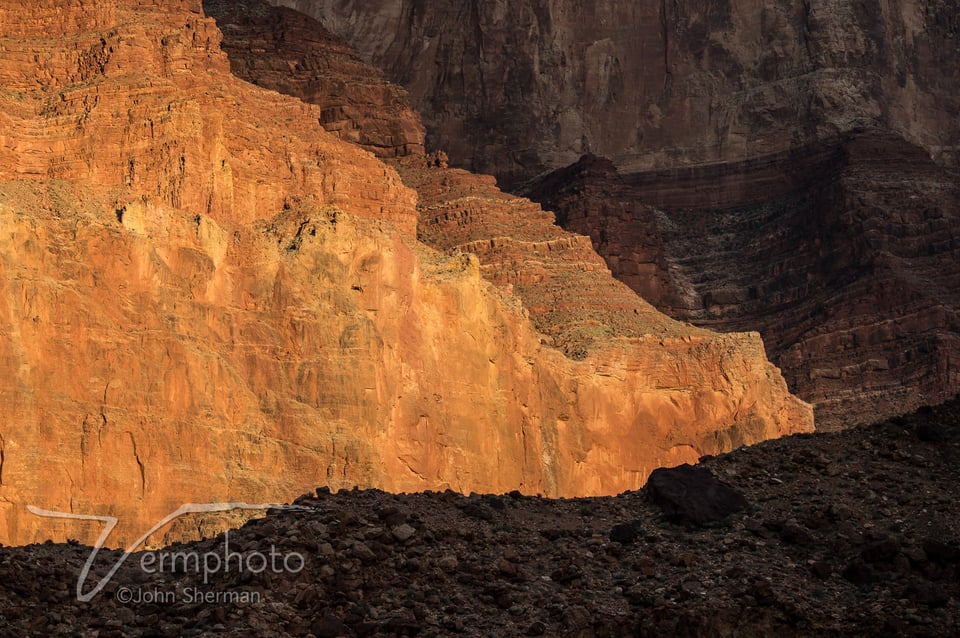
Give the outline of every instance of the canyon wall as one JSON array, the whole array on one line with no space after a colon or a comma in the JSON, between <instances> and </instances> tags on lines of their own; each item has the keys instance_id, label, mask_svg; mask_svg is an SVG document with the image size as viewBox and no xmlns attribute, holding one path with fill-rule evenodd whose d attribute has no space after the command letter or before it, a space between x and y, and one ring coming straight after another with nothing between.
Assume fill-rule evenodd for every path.
<instances>
[{"instance_id":1,"label":"canyon wall","mask_svg":"<svg viewBox=\"0 0 960 638\"><path fill-rule=\"evenodd\" d=\"M757 0L659 2L532 0L520 2L272 0L315 16L407 88L427 127L427 145L445 148L452 164L492 173L509 189L526 194L557 213L565 229L588 235L615 275L666 314L715 330L759 330L773 361L783 369L791 390L816 405L818 427L830 429L868 422L949 398L960 391L957 311L960 306L957 157L960 134L960 5L954 0L812 0L803 3Z\"/></svg>"},{"instance_id":2,"label":"canyon wall","mask_svg":"<svg viewBox=\"0 0 960 638\"><path fill-rule=\"evenodd\" d=\"M36 517L25 506L119 518L111 546L127 543L185 502L282 502L320 485L392 490L520 491L555 496L608 494L639 487L652 469L785 434L812 430L812 409L791 395L756 334L720 335L667 319L614 280L585 237L561 231L536 204L499 193L491 180L443 168L439 159L418 154L416 130L401 107L377 119L342 109L357 142L387 156L407 156L393 167L323 126L325 109L236 79L220 46L221 32L197 2L43 0L24 18L19 3L0 1L0 396L0 543L73 538L92 543L99 531L93 523ZM206 535L224 522L205 515L156 534L153 543ZM377 86L367 71L368 89L335 94L391 101L400 90ZM449 245L423 231L424 215L462 233ZM614 292L617 306L611 311L601 301Z\"/></svg>"},{"instance_id":3,"label":"canyon wall","mask_svg":"<svg viewBox=\"0 0 960 638\"><path fill-rule=\"evenodd\" d=\"M586 152L610 158L624 172L719 161L727 162L778 152L862 126L889 127L945 164L955 164L960 137L957 49L960 8L956 0L811 0L804 2L761 0L630 2L619 0L529 0L521 3L502 0L271 0L314 16L410 91L415 107L423 114L430 146L447 151L455 165L496 175L509 189L545 171L571 164Z\"/></svg>"},{"instance_id":4,"label":"canyon wall","mask_svg":"<svg viewBox=\"0 0 960 638\"><path fill-rule=\"evenodd\" d=\"M609 161L591 156L542 180L534 189L534 198L558 211L563 227L587 234L616 275L665 313L717 330L760 330L772 361L781 368L792 390L815 405L818 429L832 429L871 422L953 397L960 388L960 236L957 231L960 197L957 174L936 165L923 150L894 135L873 130L857 133L785 154L758 158L747 163L621 176Z\"/></svg>"},{"instance_id":5,"label":"canyon wall","mask_svg":"<svg viewBox=\"0 0 960 638\"><path fill-rule=\"evenodd\" d=\"M423 154L425 131L419 115L411 108L408 94L403 88L384 79L382 71L362 61L359 54L312 19L299 12L283 8L275 8L260 0L204 0L203 7L206 15L215 18L224 36L222 46L230 61L232 72L240 78L269 89L290 95L321 106L321 123L325 129L384 158Z\"/></svg>"}]
</instances>

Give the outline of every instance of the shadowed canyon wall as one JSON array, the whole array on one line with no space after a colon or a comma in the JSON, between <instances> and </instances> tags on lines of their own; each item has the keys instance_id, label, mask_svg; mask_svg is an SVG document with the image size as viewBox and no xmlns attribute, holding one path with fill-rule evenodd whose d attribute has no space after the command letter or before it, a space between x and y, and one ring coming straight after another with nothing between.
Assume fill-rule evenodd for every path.
<instances>
[{"instance_id":1,"label":"shadowed canyon wall","mask_svg":"<svg viewBox=\"0 0 960 638\"><path fill-rule=\"evenodd\" d=\"M956 65L960 7L955 0L810 0L802 3L773 0L682 0L655 2L540 0L513 2L499 0L271 0L314 16L408 89L427 126L430 146L445 150L456 165L496 175L508 188L540 173L571 164L586 152L610 158L624 172L719 161L729 162L776 152L862 126L886 126L929 152L942 163L954 164L960 140L960 65Z\"/></svg>"},{"instance_id":2,"label":"shadowed canyon wall","mask_svg":"<svg viewBox=\"0 0 960 638\"><path fill-rule=\"evenodd\" d=\"M222 47L230 60L232 72L244 80L321 106L321 123L325 129L384 158L400 157L424 152L424 129L419 115L411 108L408 94L403 88L385 80L381 71L363 61L358 53L311 18L290 9L272 7L262 0L204 0L204 13L216 19L224 35Z\"/></svg>"},{"instance_id":3,"label":"shadowed canyon wall","mask_svg":"<svg viewBox=\"0 0 960 638\"><path fill-rule=\"evenodd\" d=\"M94 524L34 517L25 506L120 518L111 546L129 542L185 502L285 501L318 485L500 492L512 490L550 495L609 494L640 486L651 469L813 427L810 407L789 394L756 333L721 335L670 320L614 280L585 237L561 231L536 204L499 193L490 180L442 167L418 152L418 128L402 105L375 118L343 107L339 121L323 109L233 78L218 28L197 2L44 0L25 19L20 3L0 1L0 357L0 543L96 538ZM375 72L365 71L361 89L346 88L335 96L393 105L400 89L377 85ZM222 523L213 516L196 518L156 537L155 542L207 534ZM422 233L441 252L416 239L425 212L433 225L449 224L450 245ZM389 167L361 147L407 159ZM455 248L479 242L489 247L473 256ZM609 292L617 297L613 311L597 301Z\"/></svg>"},{"instance_id":4,"label":"shadowed canyon wall","mask_svg":"<svg viewBox=\"0 0 960 638\"><path fill-rule=\"evenodd\" d=\"M831 429L868 422L953 397L960 388L960 237L957 230L960 196L956 175L934 164L925 152L893 135L866 130L790 154L759 159L738 171L707 169L621 176L610 162L591 156L546 178L535 189L534 197L558 211L563 227L590 234L597 249L615 273L659 309L715 330L761 330L770 358L781 367L791 389L816 406L818 428ZM726 209L707 204L725 202Z\"/></svg>"}]
</instances>

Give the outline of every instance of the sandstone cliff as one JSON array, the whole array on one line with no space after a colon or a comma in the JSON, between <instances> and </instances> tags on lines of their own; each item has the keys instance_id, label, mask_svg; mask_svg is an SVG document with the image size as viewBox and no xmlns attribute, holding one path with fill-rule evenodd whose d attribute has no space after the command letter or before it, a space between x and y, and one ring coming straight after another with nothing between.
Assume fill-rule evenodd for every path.
<instances>
[{"instance_id":1,"label":"sandstone cliff","mask_svg":"<svg viewBox=\"0 0 960 638\"><path fill-rule=\"evenodd\" d=\"M98 529L29 515L25 505L120 518L112 544L126 543L184 502L283 501L316 486L540 493L552 496L614 493L639 486L656 465L689 461L745 443L813 428L810 407L791 396L756 334L721 336L670 321L614 282L586 238L562 232L535 205L500 194L488 179L427 168L422 157L399 167L408 183L422 183L421 208L463 232L449 247L484 242L503 259L438 252L417 241L418 197L391 167L321 128L322 108L236 80L220 47L221 33L197 2L44 0L24 19L19 3L0 2L0 323L0 543L23 543L50 537L94 540ZM572 331L551 322L551 311L586 304ZM168 540L203 534L219 523L208 519L184 522ZM612 315L596 299L609 290L617 296ZM584 280L584 303L570 292Z\"/></svg>"}]
</instances>

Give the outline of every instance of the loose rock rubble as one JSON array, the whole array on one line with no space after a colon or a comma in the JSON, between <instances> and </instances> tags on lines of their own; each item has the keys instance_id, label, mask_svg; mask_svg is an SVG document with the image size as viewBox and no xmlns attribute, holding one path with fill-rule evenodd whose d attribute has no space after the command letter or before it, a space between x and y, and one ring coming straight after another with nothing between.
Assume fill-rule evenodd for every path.
<instances>
[{"instance_id":1,"label":"loose rock rubble","mask_svg":"<svg viewBox=\"0 0 960 638\"><path fill-rule=\"evenodd\" d=\"M878 636L883 635L950 636L960 633L960 535L955 491L960 472L960 400L870 427L833 434L803 435L746 448L702 463L714 476L746 497L746 509L717 522L674 524L642 491L604 498L553 501L527 497L439 493L392 495L376 491L319 492L298 499L295 510L275 511L224 536L131 556L91 603L77 601L75 583L91 549L77 545L41 545L0 549L0 635L159 636L598 636ZM122 553L102 552L83 590L88 593ZM202 570L235 553L224 568Z\"/></svg>"}]
</instances>

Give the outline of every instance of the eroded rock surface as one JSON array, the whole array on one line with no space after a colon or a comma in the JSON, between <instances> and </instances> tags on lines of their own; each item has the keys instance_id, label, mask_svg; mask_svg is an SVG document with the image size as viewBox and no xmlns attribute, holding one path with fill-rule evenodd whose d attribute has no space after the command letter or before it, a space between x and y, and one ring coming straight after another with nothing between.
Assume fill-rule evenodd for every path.
<instances>
[{"instance_id":1,"label":"eroded rock surface","mask_svg":"<svg viewBox=\"0 0 960 638\"><path fill-rule=\"evenodd\" d=\"M559 214L561 226L589 236L616 276L670 316L719 330L759 330L773 361L784 370L790 389L817 406L819 427L834 428L868 422L953 396L958 391L957 240L953 229L958 211L957 149L960 144L960 26L957 0L892 1L816 0L801 3L759 0L661 2L537 0L460 3L438 1L272 0L314 15L408 89L428 128L428 143L447 150L452 164L494 174L507 189L526 194ZM559 171L531 185L529 180L553 169ZM574 164L583 155L610 160L591 160Z\"/></svg>"},{"instance_id":2,"label":"eroded rock surface","mask_svg":"<svg viewBox=\"0 0 960 638\"><path fill-rule=\"evenodd\" d=\"M959 6L955 0L892 1L816 0L801 3L771 0L647 2L555 0L461 2L402 0L271 0L318 18L411 92L415 107L423 114L432 146L446 150L455 165L497 175L508 189L537 174L571 164L586 152L610 158L626 172L720 161L733 162L787 150L863 126L886 127L927 151L943 164L955 164L960 137L957 48Z\"/></svg>"},{"instance_id":3,"label":"eroded rock surface","mask_svg":"<svg viewBox=\"0 0 960 638\"><path fill-rule=\"evenodd\" d=\"M616 493L639 486L654 467L813 427L810 408L789 394L756 335L719 336L665 319L613 280L585 238L560 231L533 203L504 196L486 179L459 173L452 184L480 184L481 218L535 229L542 237L511 235L530 250L569 250L570 256L543 262L616 291L621 315L649 317L656 329L632 333L598 322L581 358L541 342L538 326L562 346L562 331L550 329L549 307L566 312L579 279L560 278L549 292L529 287L517 294L480 276L493 263L462 253L441 254L417 240L418 198L393 168L321 127L322 108L237 80L220 45L221 33L197 2L46 0L24 18L22 3L0 2L0 127L0 502L0 543L22 543L49 538L95 540L96 524L34 517L25 506L119 518L111 544L126 544L185 502L283 501L316 485L377 487L393 491L444 489L567 496ZM222 524L210 515L158 534L154 542L196 537ZM532 218L529 223L506 218L486 200L500 200ZM530 277L519 263L516 277Z\"/></svg>"},{"instance_id":4,"label":"eroded rock surface","mask_svg":"<svg viewBox=\"0 0 960 638\"><path fill-rule=\"evenodd\" d=\"M810 425L809 406L789 396L776 368L767 361L762 342L756 333L720 335L669 319L637 296L626 285L614 279L585 236L573 235L555 226L553 215L528 200L507 195L495 187L493 178L426 164L417 157L397 165L402 179L419 193L420 240L439 249L477 256L483 277L519 299L545 345L561 349L566 355L562 364L566 379L551 380L577 398L559 411L558 434L578 432L566 459L550 462L560 468L574 468L570 477L575 483L594 482L607 473L623 478L624 466L604 461L619 454L607 447L612 442L629 457L641 460L644 481L653 467L695 461L709 449L737 447ZM651 447L646 441L651 436L668 442ZM583 461L598 469L582 473ZM722 427L704 426L709 423L724 423Z\"/></svg>"},{"instance_id":5,"label":"eroded rock surface","mask_svg":"<svg viewBox=\"0 0 960 638\"><path fill-rule=\"evenodd\" d=\"M956 231L960 205L960 183L957 172L937 166L922 150L891 134L870 129L804 149L738 164L620 176L611 162L590 156L544 179L533 189L532 196L558 212L563 227L589 235L614 273L660 310L703 326L721 330L760 330L772 360L781 367L791 389L816 406L818 428L834 428L869 422L954 396L959 386L960 239Z\"/></svg>"}]
</instances>

